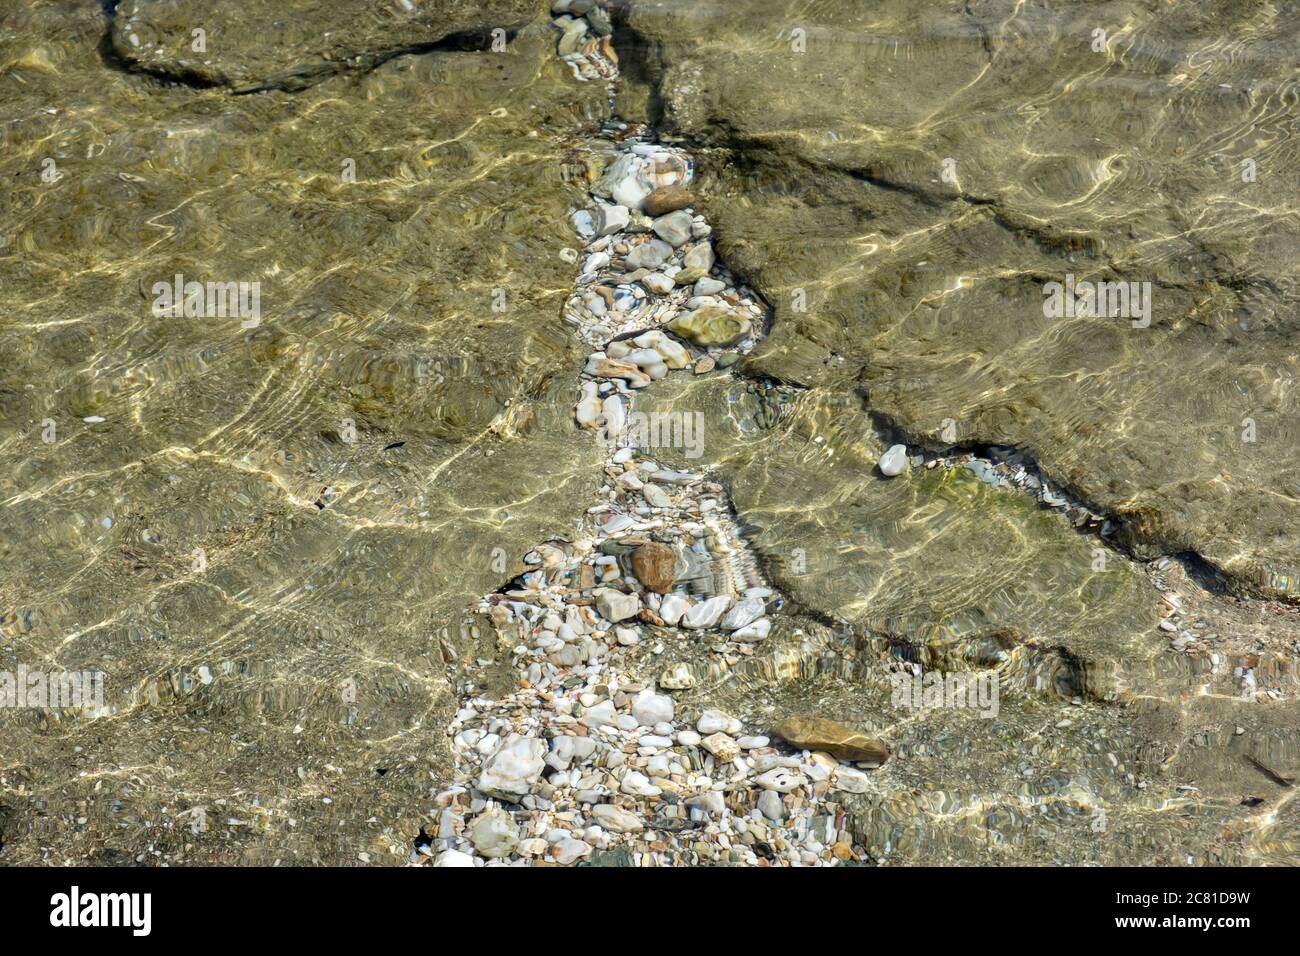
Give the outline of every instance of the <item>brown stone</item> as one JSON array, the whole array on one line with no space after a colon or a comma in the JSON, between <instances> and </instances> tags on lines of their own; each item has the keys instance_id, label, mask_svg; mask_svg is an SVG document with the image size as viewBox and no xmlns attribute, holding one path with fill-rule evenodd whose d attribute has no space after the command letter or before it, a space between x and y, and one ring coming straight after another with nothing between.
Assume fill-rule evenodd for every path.
<instances>
[{"instance_id":1,"label":"brown stone","mask_svg":"<svg viewBox=\"0 0 1300 956\"><path fill-rule=\"evenodd\" d=\"M642 388L648 385L651 379L634 364L616 359L604 358L596 360L591 369L591 374L601 378L622 378L633 388Z\"/></svg>"},{"instance_id":2,"label":"brown stone","mask_svg":"<svg viewBox=\"0 0 1300 956\"><path fill-rule=\"evenodd\" d=\"M824 751L839 759L883 764L889 755L889 750L883 743L836 721L811 717L789 717L773 728L774 733L793 746L812 751Z\"/></svg>"},{"instance_id":3,"label":"brown stone","mask_svg":"<svg viewBox=\"0 0 1300 956\"><path fill-rule=\"evenodd\" d=\"M670 591L675 580L676 553L671 546L658 542L648 542L636 548L632 555L631 564L633 573L640 582L653 592L665 594Z\"/></svg>"},{"instance_id":4,"label":"brown stone","mask_svg":"<svg viewBox=\"0 0 1300 956\"><path fill-rule=\"evenodd\" d=\"M651 191L645 198L642 205L643 210L647 215L655 217L693 205L694 200L690 192L682 186L672 185L658 187Z\"/></svg>"}]
</instances>

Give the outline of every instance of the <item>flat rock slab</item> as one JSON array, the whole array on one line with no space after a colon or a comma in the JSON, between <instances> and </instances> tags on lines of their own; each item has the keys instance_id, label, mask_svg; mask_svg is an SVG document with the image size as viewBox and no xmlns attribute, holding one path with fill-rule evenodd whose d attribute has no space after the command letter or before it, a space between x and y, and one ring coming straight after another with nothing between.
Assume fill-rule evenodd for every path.
<instances>
[{"instance_id":1,"label":"flat rock slab","mask_svg":"<svg viewBox=\"0 0 1300 956\"><path fill-rule=\"evenodd\" d=\"M251 4L235 0L127 0L118 6L111 33L115 53L133 67L203 84L227 86L240 91L274 88L297 89L350 67L370 65L398 53L417 51L452 37L480 34L487 38L494 29L514 30L545 11L538 0L439 0L415 4L408 13L395 0L281 0L273 4ZM202 30L202 49L196 49L196 30Z\"/></svg>"},{"instance_id":2,"label":"flat rock slab","mask_svg":"<svg viewBox=\"0 0 1300 956\"><path fill-rule=\"evenodd\" d=\"M1128 40L1104 54L1064 37L1086 37L1111 15L1106 4L1082 1L1062 13L1002 0L979 4L825 3L797 14L766 0L664 0L631 6L628 16L662 109L663 129L716 149L694 186L714 227L718 253L776 309L772 331L746 363L751 372L845 396L861 395L878 416L917 440L937 441L950 421L958 442L1015 445L1033 455L1049 476L1117 521L1129 546L1144 556L1194 550L1231 577L1239 589L1300 598L1300 486L1292 453L1300 437L1300 390L1295 389L1300 283L1293 265L1300 227L1285 211L1300 187L1294 163L1265 164L1219 144L1217 134L1240 123L1243 96L1288 82L1288 27L1255 24L1250 6L1213 2L1215 29L1249 37L1259 62L1221 64L1186 83L1182 58L1143 55L1140 50L1196 48L1207 13L1190 7L1137 17ZM1150 298L1115 316L1045 315L1047 285L1067 277L1148 285ZM1250 122L1258 130L1291 118L1277 101ZM1243 179L1247 158L1260 167L1252 182Z\"/></svg>"}]
</instances>

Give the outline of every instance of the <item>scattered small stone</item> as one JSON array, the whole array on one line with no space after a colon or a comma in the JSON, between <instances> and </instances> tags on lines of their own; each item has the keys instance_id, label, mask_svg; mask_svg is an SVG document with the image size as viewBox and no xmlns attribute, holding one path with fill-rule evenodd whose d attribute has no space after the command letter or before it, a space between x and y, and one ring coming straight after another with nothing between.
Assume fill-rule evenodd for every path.
<instances>
[{"instance_id":1,"label":"scattered small stone","mask_svg":"<svg viewBox=\"0 0 1300 956\"><path fill-rule=\"evenodd\" d=\"M545 542L523 557L520 576L478 603L486 643L510 655L518 680L501 688L461 681L461 706L450 728L458 781L437 796L437 835L411 855L413 864L454 865L665 865L716 862L756 865L829 864L866 859L825 801L832 788L865 789L866 776L822 753L793 754L729 715L706 709L691 727L670 692L688 690L749 652L751 642L766 638L783 601L752 562L720 484L705 473L673 470L646 457L631 429L637 392L677 370L725 368L753 350L766 323L758 298L716 261L707 221L689 212L693 162L677 147L646 141L627 124L610 124L597 152L602 158L587 203L570 217L585 249L565 259L582 265L563 315L589 349L574 415L579 426L596 432L605 447L604 482L576 540ZM604 5L590 0L555 0L560 53L579 79L610 79L618 74ZM721 541L739 543L736 591L713 589ZM687 660L669 658L653 686L642 676L672 637L696 647Z\"/></svg>"}]
</instances>

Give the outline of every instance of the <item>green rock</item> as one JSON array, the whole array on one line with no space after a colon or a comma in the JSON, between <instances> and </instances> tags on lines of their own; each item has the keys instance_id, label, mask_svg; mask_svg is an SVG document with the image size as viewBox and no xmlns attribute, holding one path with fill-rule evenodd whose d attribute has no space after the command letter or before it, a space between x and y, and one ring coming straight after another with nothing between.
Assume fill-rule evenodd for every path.
<instances>
[{"instance_id":1,"label":"green rock","mask_svg":"<svg viewBox=\"0 0 1300 956\"><path fill-rule=\"evenodd\" d=\"M594 850L586 864L579 864L597 867L630 867L634 865L630 850L626 847L619 847L611 850Z\"/></svg>"},{"instance_id":2,"label":"green rock","mask_svg":"<svg viewBox=\"0 0 1300 956\"><path fill-rule=\"evenodd\" d=\"M676 318L667 326L671 331L695 344L703 346L726 346L736 342L750 331L750 322L748 318L729 310L718 307L706 306Z\"/></svg>"}]
</instances>

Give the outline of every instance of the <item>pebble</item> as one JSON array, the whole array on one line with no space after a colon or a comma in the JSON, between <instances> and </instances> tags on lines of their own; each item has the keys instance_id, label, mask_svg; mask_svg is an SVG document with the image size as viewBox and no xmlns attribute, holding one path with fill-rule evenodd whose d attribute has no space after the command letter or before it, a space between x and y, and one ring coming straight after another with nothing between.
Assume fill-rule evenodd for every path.
<instances>
[{"instance_id":1,"label":"pebble","mask_svg":"<svg viewBox=\"0 0 1300 956\"><path fill-rule=\"evenodd\" d=\"M782 793L788 793L802 786L805 782L804 776L785 768L774 768L763 773L756 777L754 782L765 789Z\"/></svg>"},{"instance_id":2,"label":"pebble","mask_svg":"<svg viewBox=\"0 0 1300 956\"><path fill-rule=\"evenodd\" d=\"M507 856L517 848L519 842L518 828L511 816L499 808L495 808L478 816L470 826L470 839L475 849L480 855L490 858Z\"/></svg>"},{"instance_id":3,"label":"pebble","mask_svg":"<svg viewBox=\"0 0 1300 956\"><path fill-rule=\"evenodd\" d=\"M731 635L733 640L749 643L755 643L763 641L769 634L772 624L771 619L762 618L752 623L734 631Z\"/></svg>"},{"instance_id":4,"label":"pebble","mask_svg":"<svg viewBox=\"0 0 1300 956\"><path fill-rule=\"evenodd\" d=\"M639 817L627 811L609 804L600 804L592 807L591 816L593 821L607 831L622 834L640 832L645 828Z\"/></svg>"},{"instance_id":5,"label":"pebble","mask_svg":"<svg viewBox=\"0 0 1300 956\"><path fill-rule=\"evenodd\" d=\"M655 269L662 265L673 254L673 247L661 239L653 239L642 243L633 248L626 256L625 260L629 268L638 268Z\"/></svg>"},{"instance_id":6,"label":"pebble","mask_svg":"<svg viewBox=\"0 0 1300 956\"><path fill-rule=\"evenodd\" d=\"M773 728L776 735L796 747L813 751L822 751L843 760L882 763L889 757L888 748L879 741L836 721L822 718L794 716L784 719Z\"/></svg>"},{"instance_id":7,"label":"pebble","mask_svg":"<svg viewBox=\"0 0 1300 956\"><path fill-rule=\"evenodd\" d=\"M652 784L647 776L637 771L629 771L624 776L620 784L620 791L629 795L655 797L662 794L662 788Z\"/></svg>"},{"instance_id":8,"label":"pebble","mask_svg":"<svg viewBox=\"0 0 1300 956\"><path fill-rule=\"evenodd\" d=\"M575 416L579 425L586 428L596 427L600 420L602 404L598 394L598 385L594 382L585 382L581 388L581 396L575 410Z\"/></svg>"},{"instance_id":9,"label":"pebble","mask_svg":"<svg viewBox=\"0 0 1300 956\"><path fill-rule=\"evenodd\" d=\"M701 742L702 747L721 761L726 763L731 761L740 755L740 748L734 739L725 733L718 732L704 738Z\"/></svg>"},{"instance_id":10,"label":"pebble","mask_svg":"<svg viewBox=\"0 0 1300 956\"><path fill-rule=\"evenodd\" d=\"M563 30L563 34L558 44L558 52L562 57L574 54L578 52L588 31L588 27L585 21L580 19L568 19L562 18L557 21Z\"/></svg>"},{"instance_id":11,"label":"pebble","mask_svg":"<svg viewBox=\"0 0 1300 956\"><path fill-rule=\"evenodd\" d=\"M586 15L592 31L596 36L610 36L613 32L613 25L609 15L601 6L594 6Z\"/></svg>"},{"instance_id":12,"label":"pebble","mask_svg":"<svg viewBox=\"0 0 1300 956\"><path fill-rule=\"evenodd\" d=\"M889 447L879 460L878 467L883 476L890 477L898 476L904 472L908 465L906 446L898 443Z\"/></svg>"},{"instance_id":13,"label":"pebble","mask_svg":"<svg viewBox=\"0 0 1300 956\"><path fill-rule=\"evenodd\" d=\"M678 663L666 670L658 679L659 686L671 690L683 690L698 686L699 680L687 665L683 663Z\"/></svg>"},{"instance_id":14,"label":"pebble","mask_svg":"<svg viewBox=\"0 0 1300 956\"><path fill-rule=\"evenodd\" d=\"M731 345L750 332L752 325L748 317L732 310L720 307L703 307L676 317L667 325L671 331L694 344L707 347Z\"/></svg>"},{"instance_id":15,"label":"pebble","mask_svg":"<svg viewBox=\"0 0 1300 956\"><path fill-rule=\"evenodd\" d=\"M690 629L703 629L715 626L731 603L731 598L726 595L718 595L688 609L681 619L681 626Z\"/></svg>"},{"instance_id":16,"label":"pebble","mask_svg":"<svg viewBox=\"0 0 1300 956\"><path fill-rule=\"evenodd\" d=\"M447 849L440 854L432 865L436 867L472 867L476 865L472 856L454 849Z\"/></svg>"},{"instance_id":17,"label":"pebble","mask_svg":"<svg viewBox=\"0 0 1300 956\"><path fill-rule=\"evenodd\" d=\"M764 601L757 599L746 599L729 609L719 624L723 630L734 631L743 628L757 620L765 613Z\"/></svg>"},{"instance_id":18,"label":"pebble","mask_svg":"<svg viewBox=\"0 0 1300 956\"><path fill-rule=\"evenodd\" d=\"M667 626L676 626L690 607L689 603L686 598L678 594L670 594L664 598L659 610L659 616Z\"/></svg>"},{"instance_id":19,"label":"pebble","mask_svg":"<svg viewBox=\"0 0 1300 956\"><path fill-rule=\"evenodd\" d=\"M642 492L645 499L651 506L659 508L669 508L672 504L672 498L659 486L652 483L648 483L643 486Z\"/></svg>"},{"instance_id":20,"label":"pebble","mask_svg":"<svg viewBox=\"0 0 1300 956\"><path fill-rule=\"evenodd\" d=\"M616 724L618 716L611 701L606 700L592 706L585 708L580 720L583 725L592 728L607 726Z\"/></svg>"},{"instance_id":21,"label":"pebble","mask_svg":"<svg viewBox=\"0 0 1300 956\"><path fill-rule=\"evenodd\" d=\"M694 205L693 199L689 191L685 187L674 185L657 187L644 197L642 208L648 215L659 216Z\"/></svg>"},{"instance_id":22,"label":"pebble","mask_svg":"<svg viewBox=\"0 0 1300 956\"><path fill-rule=\"evenodd\" d=\"M626 228L630 220L630 212L626 206L618 205L602 205L597 207L592 217L595 235L604 237L620 231Z\"/></svg>"},{"instance_id":23,"label":"pebble","mask_svg":"<svg viewBox=\"0 0 1300 956\"><path fill-rule=\"evenodd\" d=\"M668 594L675 582L676 576L677 554L671 546L658 542L649 542L639 546L633 551L630 562L633 573L639 581L652 591L661 594ZM664 612L661 604L660 617L664 619Z\"/></svg>"},{"instance_id":24,"label":"pebble","mask_svg":"<svg viewBox=\"0 0 1300 956\"><path fill-rule=\"evenodd\" d=\"M601 589L596 592L596 608L599 614L607 620L616 623L635 616L640 609L640 602L635 595L611 589Z\"/></svg>"},{"instance_id":25,"label":"pebble","mask_svg":"<svg viewBox=\"0 0 1300 956\"><path fill-rule=\"evenodd\" d=\"M720 815L725 811L726 807L722 793L715 791L709 791L690 798L685 802L688 807L702 810L712 815Z\"/></svg>"},{"instance_id":26,"label":"pebble","mask_svg":"<svg viewBox=\"0 0 1300 956\"><path fill-rule=\"evenodd\" d=\"M477 783L478 789L489 795L512 801L530 792L533 785L540 777L544 766L543 759L547 750L545 741L512 733L493 757L488 761Z\"/></svg>"},{"instance_id":27,"label":"pebble","mask_svg":"<svg viewBox=\"0 0 1300 956\"><path fill-rule=\"evenodd\" d=\"M686 253L683 260L684 269L698 269L706 274L712 269L715 262L715 256L711 243L707 241L701 241Z\"/></svg>"},{"instance_id":28,"label":"pebble","mask_svg":"<svg viewBox=\"0 0 1300 956\"><path fill-rule=\"evenodd\" d=\"M757 802L757 807L767 819L776 822L786 819L786 808L780 794L772 790L765 790L760 796Z\"/></svg>"},{"instance_id":29,"label":"pebble","mask_svg":"<svg viewBox=\"0 0 1300 956\"><path fill-rule=\"evenodd\" d=\"M668 276L658 272L654 272L640 279L640 280L647 290L653 293L662 295L671 292L675 285L674 280Z\"/></svg>"},{"instance_id":30,"label":"pebble","mask_svg":"<svg viewBox=\"0 0 1300 956\"><path fill-rule=\"evenodd\" d=\"M552 850L552 855L557 862L563 865L571 865L578 860L591 854L593 848L586 842L567 837L558 842Z\"/></svg>"},{"instance_id":31,"label":"pebble","mask_svg":"<svg viewBox=\"0 0 1300 956\"><path fill-rule=\"evenodd\" d=\"M692 221L689 213L679 210L655 219L652 226L654 233L661 239L674 247L681 246L691 238L691 231Z\"/></svg>"},{"instance_id":32,"label":"pebble","mask_svg":"<svg viewBox=\"0 0 1300 956\"><path fill-rule=\"evenodd\" d=\"M643 726L653 726L658 723L672 721L674 712L673 699L665 695L657 694L647 689L640 692L635 699L632 706L632 712L638 723Z\"/></svg>"},{"instance_id":33,"label":"pebble","mask_svg":"<svg viewBox=\"0 0 1300 956\"><path fill-rule=\"evenodd\" d=\"M602 402L601 409L604 422L604 433L607 440L612 440L623 434L626 429L626 420L624 404L618 395L611 395Z\"/></svg>"},{"instance_id":34,"label":"pebble","mask_svg":"<svg viewBox=\"0 0 1300 956\"><path fill-rule=\"evenodd\" d=\"M705 709L697 720L696 729L700 734L709 735L721 732L733 733L739 733L742 725L740 721L716 710Z\"/></svg>"},{"instance_id":35,"label":"pebble","mask_svg":"<svg viewBox=\"0 0 1300 956\"><path fill-rule=\"evenodd\" d=\"M841 766L837 770L834 776L834 783L836 788L846 792L858 794L867 792L869 785L868 775L862 771L854 768Z\"/></svg>"}]
</instances>

